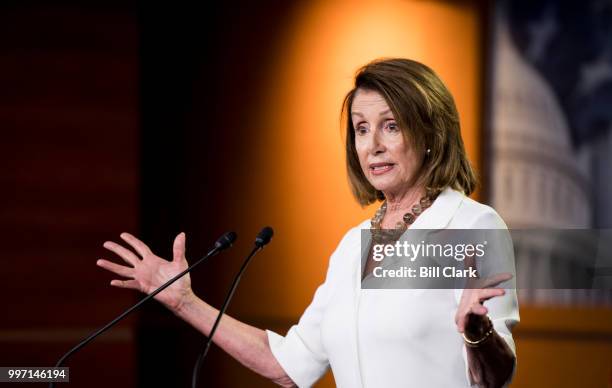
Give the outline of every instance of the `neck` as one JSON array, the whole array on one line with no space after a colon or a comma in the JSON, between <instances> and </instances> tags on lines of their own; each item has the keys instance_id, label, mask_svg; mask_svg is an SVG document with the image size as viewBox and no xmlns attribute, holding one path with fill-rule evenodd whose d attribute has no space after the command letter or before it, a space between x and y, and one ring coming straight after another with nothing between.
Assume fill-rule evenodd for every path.
<instances>
[{"instance_id":1,"label":"neck","mask_svg":"<svg viewBox=\"0 0 612 388\"><path fill-rule=\"evenodd\" d=\"M424 187L420 186L412 186L405 191L398 193L384 193L387 204L387 211L397 211L401 210L410 209L412 205L425 195L425 191Z\"/></svg>"}]
</instances>

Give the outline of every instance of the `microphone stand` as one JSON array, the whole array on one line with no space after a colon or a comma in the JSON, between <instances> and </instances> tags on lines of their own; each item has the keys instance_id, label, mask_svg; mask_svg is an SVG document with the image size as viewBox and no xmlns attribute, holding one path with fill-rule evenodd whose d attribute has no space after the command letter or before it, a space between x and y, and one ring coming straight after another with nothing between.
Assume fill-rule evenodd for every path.
<instances>
[{"instance_id":1,"label":"microphone stand","mask_svg":"<svg viewBox=\"0 0 612 388\"><path fill-rule=\"evenodd\" d=\"M107 324L87 337L61 357L55 366L56 368L61 367L66 360L73 354L85 346L95 338L115 325L129 314L169 286L184 275L192 270L201 263L207 259L217 254L222 250L228 248L235 239L235 234L227 240L229 234L234 232L224 234L215 244L215 247L210 250L207 254L183 271L165 283L153 292L145 297ZM54 388L55 386L54 382L50 382L49 388ZM225 237L227 241L220 242Z\"/></svg>"},{"instance_id":2,"label":"microphone stand","mask_svg":"<svg viewBox=\"0 0 612 388\"><path fill-rule=\"evenodd\" d=\"M213 325L207 340L203 351L199 355L193 370L192 379L192 388L197 388L198 375L203 363L212 343L212 339L220 321L228 306L233 296L241 277L253 256L261 250L270 242L274 231L269 227L265 227L258 235L256 239L255 246L243 263L233 281L229 291L226 296L222 306Z\"/></svg>"}]
</instances>

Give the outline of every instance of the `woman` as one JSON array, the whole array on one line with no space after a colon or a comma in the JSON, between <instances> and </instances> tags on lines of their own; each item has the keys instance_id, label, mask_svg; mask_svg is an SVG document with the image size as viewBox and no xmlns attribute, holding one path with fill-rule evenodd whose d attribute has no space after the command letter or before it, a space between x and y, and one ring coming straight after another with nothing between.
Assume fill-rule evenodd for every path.
<instances>
[{"instance_id":1,"label":"woman","mask_svg":"<svg viewBox=\"0 0 612 388\"><path fill-rule=\"evenodd\" d=\"M317 289L312 302L299 320L284 337L268 330L263 331L225 315L214 337L214 342L245 366L282 386L312 386L331 367L338 387L466 387L474 384L487 387L499 387L511 381L516 361L511 329L519 321L516 293L495 287L509 277L499 276L478 289L452 290L383 290L361 289L361 282L370 276L377 263L367 256L362 271L361 229L373 228L373 232L391 229L401 234L407 229L506 229L505 224L493 209L467 198L476 186L475 175L467 159L460 133L458 116L451 94L430 68L405 58L373 61L358 71L353 88L344 99L343 112L348 112L346 144L347 167L353 193L362 206L384 199L384 203L372 220L365 221L347 233L331 257L325 282ZM104 246L124 259L130 267L99 259L98 265L130 280L112 280L111 285L149 293L186 267L184 233L179 234L174 241L174 260L169 262L154 255L145 244L126 232L120 236L138 255L116 243L106 242ZM185 277L155 297L172 311L207 336L218 311L199 298L191 290L189 276Z\"/></svg>"}]
</instances>

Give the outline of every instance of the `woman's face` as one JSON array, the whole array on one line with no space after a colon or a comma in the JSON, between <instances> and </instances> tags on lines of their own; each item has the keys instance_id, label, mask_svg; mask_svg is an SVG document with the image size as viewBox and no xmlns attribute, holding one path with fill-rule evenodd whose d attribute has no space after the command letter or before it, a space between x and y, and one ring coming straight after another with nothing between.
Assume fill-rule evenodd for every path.
<instances>
[{"instance_id":1,"label":"woman's face","mask_svg":"<svg viewBox=\"0 0 612 388\"><path fill-rule=\"evenodd\" d=\"M383 96L375 91L358 89L354 97L351 110L351 117L355 133L355 145L362 170L370 183L378 190L382 191L386 196L402 194L413 185L417 177L417 172L421 169L422 158L410 143L405 140L403 134Z\"/></svg>"}]
</instances>

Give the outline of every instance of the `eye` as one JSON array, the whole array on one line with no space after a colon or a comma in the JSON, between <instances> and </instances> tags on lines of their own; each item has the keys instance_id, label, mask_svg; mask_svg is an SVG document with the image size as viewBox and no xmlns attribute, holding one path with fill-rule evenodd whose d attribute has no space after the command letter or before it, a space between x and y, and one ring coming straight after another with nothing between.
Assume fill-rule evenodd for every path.
<instances>
[{"instance_id":1,"label":"eye","mask_svg":"<svg viewBox=\"0 0 612 388\"><path fill-rule=\"evenodd\" d=\"M355 133L358 135L363 135L367 133L368 129L366 126L362 125L357 125L359 126L355 127Z\"/></svg>"},{"instance_id":2,"label":"eye","mask_svg":"<svg viewBox=\"0 0 612 388\"><path fill-rule=\"evenodd\" d=\"M389 130L389 132L397 132L399 131L399 127L395 121L389 121L385 123L385 129Z\"/></svg>"}]
</instances>

